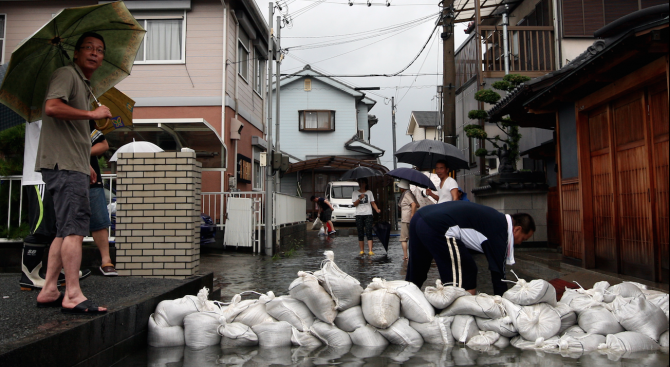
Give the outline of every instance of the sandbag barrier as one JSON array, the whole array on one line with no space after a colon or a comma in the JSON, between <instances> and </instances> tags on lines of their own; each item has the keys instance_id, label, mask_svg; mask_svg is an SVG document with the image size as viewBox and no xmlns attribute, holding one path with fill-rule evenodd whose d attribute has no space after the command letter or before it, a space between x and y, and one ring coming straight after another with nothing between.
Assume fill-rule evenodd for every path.
<instances>
[{"instance_id":1,"label":"sandbag barrier","mask_svg":"<svg viewBox=\"0 0 670 367\"><path fill-rule=\"evenodd\" d=\"M234 295L228 303L208 300L208 289L204 288L196 295L161 302L149 319L148 344L153 347L176 347L185 345L193 351L216 347L223 350L244 347L273 348L280 347L312 349L326 346L330 350L381 350L395 346L417 350L424 344L468 347L475 351L491 352L511 345L522 350L533 350L573 357L593 352L619 356L632 353L668 349L668 294L648 289L642 284L627 281L613 286L606 282L597 282L592 289L566 289L562 299L557 301L554 286L543 280L526 281L519 278L502 297L483 294L472 295L460 287L442 284L438 279L435 287L429 286L423 292L411 282L375 278L364 290L358 281L336 266L333 251L326 251L320 269L314 272L300 271L288 289L288 294L277 297L272 291L265 294L249 291Z\"/></svg>"}]
</instances>

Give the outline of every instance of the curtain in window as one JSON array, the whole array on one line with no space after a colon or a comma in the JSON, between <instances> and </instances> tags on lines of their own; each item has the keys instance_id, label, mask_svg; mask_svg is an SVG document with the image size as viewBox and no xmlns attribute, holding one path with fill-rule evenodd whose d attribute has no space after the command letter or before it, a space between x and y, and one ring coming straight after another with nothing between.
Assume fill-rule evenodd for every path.
<instances>
[{"instance_id":1,"label":"curtain in window","mask_svg":"<svg viewBox=\"0 0 670 367\"><path fill-rule=\"evenodd\" d=\"M318 123L318 112L309 111L305 111L304 114L304 128L307 129L315 129L319 128Z\"/></svg>"},{"instance_id":2,"label":"curtain in window","mask_svg":"<svg viewBox=\"0 0 670 367\"><path fill-rule=\"evenodd\" d=\"M173 20L147 20L147 32L145 39L147 43L146 48L146 60L181 60L182 40L182 20L177 19Z\"/></svg>"}]
</instances>

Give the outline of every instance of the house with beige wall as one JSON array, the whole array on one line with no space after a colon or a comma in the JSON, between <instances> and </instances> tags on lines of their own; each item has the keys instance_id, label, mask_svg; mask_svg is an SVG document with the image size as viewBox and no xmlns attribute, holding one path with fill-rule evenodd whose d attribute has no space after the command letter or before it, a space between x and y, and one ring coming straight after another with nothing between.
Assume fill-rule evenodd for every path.
<instances>
[{"instance_id":1,"label":"house with beige wall","mask_svg":"<svg viewBox=\"0 0 670 367\"><path fill-rule=\"evenodd\" d=\"M135 139L151 141L167 151L188 147L195 150L197 159L203 166L202 192L218 192L236 189L243 191L262 190L263 172L259 164L259 153L265 149L266 62L268 55L269 26L254 0L181 0L141 1L129 0L124 2L136 19L147 31L130 76L115 87L135 100L134 129L120 129L107 135L110 146L110 155L122 145ZM0 58L7 63L15 46L32 34L64 8L94 5L108 1L84 0L40 1L0 1Z\"/></svg>"}]
</instances>

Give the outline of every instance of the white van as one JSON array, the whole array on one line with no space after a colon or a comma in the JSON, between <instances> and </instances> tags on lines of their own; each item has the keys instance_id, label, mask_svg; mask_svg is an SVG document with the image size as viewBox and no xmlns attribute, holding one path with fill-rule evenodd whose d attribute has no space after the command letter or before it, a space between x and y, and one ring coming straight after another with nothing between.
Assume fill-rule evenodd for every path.
<instances>
[{"instance_id":1,"label":"white van","mask_svg":"<svg viewBox=\"0 0 670 367\"><path fill-rule=\"evenodd\" d=\"M334 181L328 183L325 194L326 199L331 203L334 209L332 216L332 222L355 222L355 212L356 208L353 206L352 197L353 192L359 188L358 183L354 181Z\"/></svg>"}]
</instances>

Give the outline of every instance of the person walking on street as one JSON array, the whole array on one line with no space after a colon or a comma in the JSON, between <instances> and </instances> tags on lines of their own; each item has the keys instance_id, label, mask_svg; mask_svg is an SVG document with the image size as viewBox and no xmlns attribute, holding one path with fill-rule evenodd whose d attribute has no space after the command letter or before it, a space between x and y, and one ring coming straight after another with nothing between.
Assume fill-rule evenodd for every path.
<instances>
[{"instance_id":1,"label":"person walking on street","mask_svg":"<svg viewBox=\"0 0 670 367\"><path fill-rule=\"evenodd\" d=\"M84 296L79 284L78 272L81 263L83 237L89 234L90 209L89 198L89 184L96 181L96 173L90 165L91 146L89 120L107 119L112 117L109 108L103 105L90 112L90 95L87 85L93 74L102 64L105 51L104 37L92 32L85 32L78 40L75 46L74 63L58 69L53 73L46 92L42 118L43 124L35 167L35 171L41 171L46 186L53 198L56 216L57 234L50 248L45 283L37 298L38 305L61 305L62 313L83 314L95 314L108 312L106 308L100 307ZM61 268L65 268L66 289L64 295L58 291L57 280Z\"/></svg>"},{"instance_id":2,"label":"person walking on street","mask_svg":"<svg viewBox=\"0 0 670 367\"><path fill-rule=\"evenodd\" d=\"M421 288L426 278L433 259L436 264L443 284L452 283L456 284L475 295L478 269L475 262L468 250L484 253L488 261L495 295L502 295L507 289L507 285L503 281L505 277L505 266L514 264L513 247L531 238L535 230L535 224L532 217L527 213L503 214L492 208L466 201L454 201L421 208L412 219L410 223L409 261L406 275L406 279Z\"/></svg>"},{"instance_id":3,"label":"person walking on street","mask_svg":"<svg viewBox=\"0 0 670 367\"><path fill-rule=\"evenodd\" d=\"M327 199L320 197L313 196L309 199L313 202L317 203L318 207L318 217L321 221L326 229L326 234L331 235L337 233L334 228L331 218L334 209L331 203Z\"/></svg>"},{"instance_id":4,"label":"person walking on street","mask_svg":"<svg viewBox=\"0 0 670 367\"><path fill-rule=\"evenodd\" d=\"M438 204L444 202L457 200L458 190L458 184L456 180L449 176L449 169L447 166L446 161L440 159L435 166L435 171L440 181L436 195L431 189L426 189L426 194L438 201Z\"/></svg>"},{"instance_id":5,"label":"person walking on street","mask_svg":"<svg viewBox=\"0 0 670 367\"><path fill-rule=\"evenodd\" d=\"M373 208L378 213L382 212L377 206L372 192L366 188L369 186L367 178L358 179L359 189L352 193L352 198L353 204L356 208L355 214L360 251L359 255L364 255L364 238L367 237L368 243L368 255L372 256L375 253L372 251L373 245L372 233L373 219Z\"/></svg>"},{"instance_id":6,"label":"person walking on street","mask_svg":"<svg viewBox=\"0 0 670 367\"><path fill-rule=\"evenodd\" d=\"M89 198L91 213L89 228L95 243L99 250L101 255L101 265L99 269L103 276L117 276L118 274L111 260L109 249L109 234L108 229L111 225L100 168L98 160L101 155L109 149L108 142L102 132L98 130L95 121L91 120L89 122L90 129L91 151L90 164L96 174L96 182L90 185L89 194Z\"/></svg>"},{"instance_id":7,"label":"person walking on street","mask_svg":"<svg viewBox=\"0 0 670 367\"><path fill-rule=\"evenodd\" d=\"M409 226L411 219L420 206L412 192L409 189L409 181L403 179L397 184L401 191L401 195L399 201L399 206L401 209L401 230L400 239L403 251L404 260L409 260L408 252Z\"/></svg>"}]
</instances>

